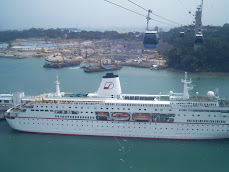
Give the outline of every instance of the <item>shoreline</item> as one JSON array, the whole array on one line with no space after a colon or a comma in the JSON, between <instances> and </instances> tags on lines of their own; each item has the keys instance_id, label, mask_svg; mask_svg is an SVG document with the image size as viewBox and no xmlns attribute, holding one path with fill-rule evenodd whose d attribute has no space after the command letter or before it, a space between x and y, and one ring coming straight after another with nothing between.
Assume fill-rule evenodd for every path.
<instances>
[{"instance_id":1,"label":"shoreline","mask_svg":"<svg viewBox=\"0 0 229 172\"><path fill-rule=\"evenodd\" d=\"M229 72L188 72L189 74L196 75L194 74L201 75L218 76L229 76ZM44 57L38 56L20 56L8 55L8 56L6 55L2 56L4 55L0 54L0 58L3 58L18 59L35 58L45 59ZM186 71L174 69L169 67L165 67L167 68L159 69L161 71L167 71L181 73L186 72ZM150 67L139 66L135 65L132 66L130 63L130 65L124 64L123 66L138 68L141 68L150 69ZM90 63L88 62L81 62L84 63Z\"/></svg>"},{"instance_id":2,"label":"shoreline","mask_svg":"<svg viewBox=\"0 0 229 172\"><path fill-rule=\"evenodd\" d=\"M222 76L229 76L229 72L187 72L190 74L195 75L196 74L200 75L204 75L215 76L213 75ZM169 68L165 68L161 70L166 70L172 72L178 72L179 73L186 72L188 71L179 70L171 68L167 67Z\"/></svg>"}]
</instances>

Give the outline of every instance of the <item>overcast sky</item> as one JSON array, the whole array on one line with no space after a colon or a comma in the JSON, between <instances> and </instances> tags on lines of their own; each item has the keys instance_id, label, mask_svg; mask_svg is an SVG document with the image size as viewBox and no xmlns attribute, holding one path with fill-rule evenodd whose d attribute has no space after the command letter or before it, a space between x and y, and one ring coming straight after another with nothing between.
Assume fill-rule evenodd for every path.
<instances>
[{"instance_id":1,"label":"overcast sky","mask_svg":"<svg viewBox=\"0 0 229 172\"><path fill-rule=\"evenodd\" d=\"M144 29L146 26L146 21L143 17L120 8L102 0L0 0L0 30L9 29L25 29L33 27L40 28L44 28L71 27L96 29L101 28L109 29L116 28L123 28L138 27ZM131 0L145 8L150 9L156 14L173 21L185 25L190 24L193 20L193 15L197 7L201 2L201 0ZM204 0L203 13L203 25L222 25L229 22L229 0ZM146 16L147 12L136 6L126 0L108 0L118 4L142 14ZM162 27L168 27L170 26L153 21L150 22L151 27L157 26ZM151 14L151 17L167 23L167 22ZM189 11L193 12L190 14L187 12Z\"/></svg>"}]
</instances>

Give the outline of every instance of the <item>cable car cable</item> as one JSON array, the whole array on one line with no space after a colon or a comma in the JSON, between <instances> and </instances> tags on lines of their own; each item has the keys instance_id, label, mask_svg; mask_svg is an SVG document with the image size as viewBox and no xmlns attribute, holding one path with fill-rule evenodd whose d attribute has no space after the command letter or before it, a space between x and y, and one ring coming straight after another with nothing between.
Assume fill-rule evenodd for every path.
<instances>
[{"instance_id":1,"label":"cable car cable","mask_svg":"<svg viewBox=\"0 0 229 172\"><path fill-rule=\"evenodd\" d=\"M148 10L144 8L130 0L127 0L130 2L142 9L146 11L148 11Z\"/></svg>"},{"instance_id":2,"label":"cable car cable","mask_svg":"<svg viewBox=\"0 0 229 172\"><path fill-rule=\"evenodd\" d=\"M181 24L174 22L161 16L156 14L151 11L150 13L156 16L168 21L175 24L180 25L181 25ZM146 11L148 11L148 10L144 8L130 0L127 0L130 2L142 9Z\"/></svg>"},{"instance_id":3,"label":"cable car cable","mask_svg":"<svg viewBox=\"0 0 229 172\"><path fill-rule=\"evenodd\" d=\"M183 7L183 8L189 12L190 12L184 5L180 0L178 0Z\"/></svg>"},{"instance_id":4,"label":"cable car cable","mask_svg":"<svg viewBox=\"0 0 229 172\"><path fill-rule=\"evenodd\" d=\"M112 4L124 9L132 12L141 16L146 17L146 16L134 11L119 5L114 3L107 0L103 0L105 1Z\"/></svg>"},{"instance_id":5,"label":"cable car cable","mask_svg":"<svg viewBox=\"0 0 229 172\"><path fill-rule=\"evenodd\" d=\"M148 17L146 16L134 11L122 6L114 3L107 0L103 0L105 1L119 7L134 13L144 17L144 18ZM164 22L161 22L161 21L154 19L150 19L156 21L157 21L157 22L172 26L174 27L175 26Z\"/></svg>"}]
</instances>

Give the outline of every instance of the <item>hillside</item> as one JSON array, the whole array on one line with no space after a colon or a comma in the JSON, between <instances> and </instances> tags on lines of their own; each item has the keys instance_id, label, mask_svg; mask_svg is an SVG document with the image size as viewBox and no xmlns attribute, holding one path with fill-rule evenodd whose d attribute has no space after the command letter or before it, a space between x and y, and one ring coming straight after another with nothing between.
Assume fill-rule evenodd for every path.
<instances>
[{"instance_id":1,"label":"hillside","mask_svg":"<svg viewBox=\"0 0 229 172\"><path fill-rule=\"evenodd\" d=\"M173 29L166 33L163 33L162 36L165 41L173 45L174 48L171 49L166 52L167 59L167 63L169 67L174 69L195 72L229 72L229 24L225 24L223 27L205 26L203 31L204 37L204 44L198 51L194 52L194 31L187 32L184 39L179 37L180 28Z\"/></svg>"}]
</instances>

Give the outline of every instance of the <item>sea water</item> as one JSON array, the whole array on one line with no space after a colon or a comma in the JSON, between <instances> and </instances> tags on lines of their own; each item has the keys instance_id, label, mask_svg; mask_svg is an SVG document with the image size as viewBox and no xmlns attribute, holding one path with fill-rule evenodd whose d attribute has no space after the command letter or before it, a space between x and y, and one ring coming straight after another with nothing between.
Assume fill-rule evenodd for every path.
<instances>
[{"instance_id":1,"label":"sea water","mask_svg":"<svg viewBox=\"0 0 229 172\"><path fill-rule=\"evenodd\" d=\"M34 172L45 171L65 172L69 171L118 172L126 171L124 172L173 171L197 172L208 171L229 171L228 161L229 157L229 140L216 140L196 141L174 140L140 139L133 139L110 137L97 137L37 134L27 133L15 131L10 128L6 121L1 120L0 123L0 172L11 171L30 171ZM43 68L44 60L35 58L20 59L0 58L0 94L19 92L23 91L27 95L38 95L44 93L55 92L55 83L57 74L61 83L60 87L62 92L77 93L87 93L94 92L98 89L101 79L105 72L93 73L84 73L82 68L73 68L51 69ZM158 71L154 71L147 69L128 67L124 67L119 71L113 72L119 75L123 93L150 94L168 94L169 91L178 92L182 92L183 87L180 81L184 76L184 72ZM187 74L192 78L194 89L190 92L193 94L206 95L209 90L215 91L218 87L220 97L225 98L229 98L229 76L226 74Z\"/></svg>"}]
</instances>

